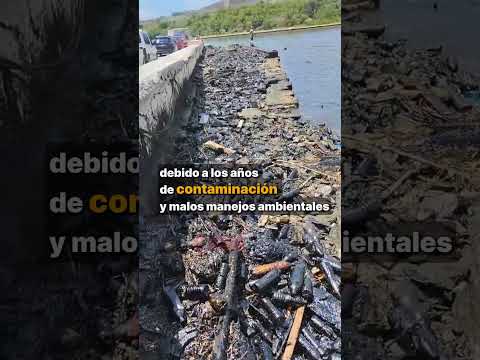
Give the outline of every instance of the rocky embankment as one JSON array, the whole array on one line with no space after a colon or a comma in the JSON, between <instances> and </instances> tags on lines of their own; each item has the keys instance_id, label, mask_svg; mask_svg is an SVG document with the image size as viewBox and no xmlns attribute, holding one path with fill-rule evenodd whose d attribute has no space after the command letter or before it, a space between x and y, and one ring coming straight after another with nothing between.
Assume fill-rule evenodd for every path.
<instances>
[{"instance_id":1,"label":"rocky embankment","mask_svg":"<svg viewBox=\"0 0 480 360\"><path fill-rule=\"evenodd\" d=\"M342 51L342 226L363 236L389 233L411 237L416 232L436 238L446 236L455 240L454 252L448 256L417 256L380 258L373 256L359 263L353 258L350 264L344 263L342 303L343 346L345 359L370 358L406 359L411 358L434 359L476 359L479 355L473 344L478 342L472 319L478 319L477 306L470 300L478 297L479 289L474 273L478 268L478 246L473 225L478 219L479 180L475 156L480 132L478 126L479 108L463 95L479 87L478 77L463 71L454 58L444 56L441 47L419 50L409 49L408 41L386 42L383 37L384 25L366 21L376 9L373 1L349 1L344 4L344 25Z\"/></svg>"},{"instance_id":2,"label":"rocky embankment","mask_svg":"<svg viewBox=\"0 0 480 360\"><path fill-rule=\"evenodd\" d=\"M290 83L275 52L267 52L254 48L234 46L222 49L207 47L193 78L198 90L196 97L188 100L194 109L192 118L181 128L175 147L175 163L229 164L254 167L261 170L262 178L280 181L284 200L293 201L324 197L334 206L333 214L323 215L277 214L204 215L194 214L177 217L146 219L141 233L140 314L141 335L140 346L144 354L166 358L199 359L256 359L259 355L266 359L280 358L299 359L340 358L340 241L337 199L339 195L339 147L333 134L324 127L316 127L303 121L298 111L298 104Z\"/></svg>"}]
</instances>

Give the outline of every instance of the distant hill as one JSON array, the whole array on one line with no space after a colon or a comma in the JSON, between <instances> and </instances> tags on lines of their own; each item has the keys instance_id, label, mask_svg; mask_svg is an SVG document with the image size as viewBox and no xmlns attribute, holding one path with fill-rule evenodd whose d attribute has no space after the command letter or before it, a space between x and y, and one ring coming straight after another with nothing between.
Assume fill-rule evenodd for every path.
<instances>
[{"instance_id":1,"label":"distant hill","mask_svg":"<svg viewBox=\"0 0 480 360\"><path fill-rule=\"evenodd\" d=\"M205 13L224 9L224 1L220 0L208 6L201 8L197 10L190 10L179 12L175 12L170 16L162 16L157 18L145 20L139 22L144 25L154 22L163 21L174 21L180 18L197 14ZM252 5L262 1L262 0L230 0L230 8L240 7L247 5ZM280 0L263 0L265 2L274 2Z\"/></svg>"},{"instance_id":2,"label":"distant hill","mask_svg":"<svg viewBox=\"0 0 480 360\"><path fill-rule=\"evenodd\" d=\"M205 13L212 12L224 9L224 1L220 0L208 6L201 8L197 10L190 10L173 12L170 16L161 16L153 18L146 20L140 20L140 24L147 25L155 22L164 21L177 21L193 15L203 14ZM246 5L252 5L261 1L261 0L230 0L230 8L234 8ZM266 2L282 1L283 0L262 0Z\"/></svg>"},{"instance_id":3,"label":"distant hill","mask_svg":"<svg viewBox=\"0 0 480 360\"><path fill-rule=\"evenodd\" d=\"M230 7L237 7L247 5L251 5L261 1L262 0L230 0ZM199 10L199 12L212 11L214 11L224 9L224 1L219 1L211 5L204 7Z\"/></svg>"}]
</instances>

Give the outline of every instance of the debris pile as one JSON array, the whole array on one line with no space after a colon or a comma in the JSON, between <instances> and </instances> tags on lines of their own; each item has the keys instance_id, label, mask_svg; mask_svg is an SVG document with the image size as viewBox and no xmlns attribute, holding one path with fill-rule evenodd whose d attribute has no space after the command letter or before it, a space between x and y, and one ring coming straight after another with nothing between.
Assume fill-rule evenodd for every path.
<instances>
[{"instance_id":1,"label":"debris pile","mask_svg":"<svg viewBox=\"0 0 480 360\"><path fill-rule=\"evenodd\" d=\"M452 57L444 55L441 47L413 51L405 41L387 42L383 36L384 26L368 23L375 2L344 1L344 30L342 40L342 226L352 234L367 236L391 233L395 236L411 236L416 232L438 239L441 235L455 240L455 249L446 259L421 256L379 258L372 256L359 264L355 258L342 259L353 263L343 265L342 311L343 325L342 334L345 359L374 358L470 359L478 357L471 354L473 338L468 334L473 327L468 315L477 306L465 300L469 291L478 291L468 278L478 262L471 254L477 246L468 240L472 233L471 226L479 208L473 204L478 198L478 174L474 144L478 144L480 109L464 95L479 88L478 77L463 71Z\"/></svg>"},{"instance_id":2,"label":"debris pile","mask_svg":"<svg viewBox=\"0 0 480 360\"><path fill-rule=\"evenodd\" d=\"M302 120L291 84L282 69L276 52L267 52L254 48L233 46L226 48L207 47L194 79L199 91L193 103L192 118L182 127L177 144L176 163L231 164L260 168L263 181L279 181L284 199L291 201L318 198L327 199L333 206L333 213L316 215L284 214L188 214L174 219L156 218L155 223L144 227L141 238L142 248L143 290L146 296L140 307L142 333L139 347L146 353L161 354L166 358L199 359L336 359L340 357L340 255L339 216L337 202L339 195L339 154L338 139L325 127L308 124Z\"/></svg>"}]
</instances>

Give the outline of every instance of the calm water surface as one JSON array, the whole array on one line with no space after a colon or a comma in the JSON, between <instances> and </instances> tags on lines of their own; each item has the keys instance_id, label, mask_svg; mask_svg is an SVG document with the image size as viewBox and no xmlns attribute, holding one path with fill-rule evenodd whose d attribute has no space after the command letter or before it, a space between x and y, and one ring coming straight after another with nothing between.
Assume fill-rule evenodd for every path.
<instances>
[{"instance_id":1,"label":"calm water surface","mask_svg":"<svg viewBox=\"0 0 480 360\"><path fill-rule=\"evenodd\" d=\"M292 83L294 91L300 103L300 108L304 118L317 123L324 123L338 134L340 133L341 105L341 33L340 26L326 29L319 29L263 34L255 35L254 46L267 50L275 49L279 52L282 64ZM249 45L249 36L235 36L225 38L209 39L205 41L206 45L223 46L234 44Z\"/></svg>"}]
</instances>

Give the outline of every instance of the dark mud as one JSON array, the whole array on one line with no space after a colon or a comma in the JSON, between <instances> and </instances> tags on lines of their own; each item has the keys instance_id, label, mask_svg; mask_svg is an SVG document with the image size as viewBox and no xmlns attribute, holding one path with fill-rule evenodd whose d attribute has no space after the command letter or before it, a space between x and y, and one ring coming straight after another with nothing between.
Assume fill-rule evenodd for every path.
<instances>
[{"instance_id":1,"label":"dark mud","mask_svg":"<svg viewBox=\"0 0 480 360\"><path fill-rule=\"evenodd\" d=\"M281 181L283 193L296 200L319 197L327 198L334 206L334 214L311 216L287 214L271 215L250 214L232 215L219 214L145 218L141 233L140 312L140 348L145 354L166 359L277 359L283 354L297 308L306 307L298 342L294 350L294 359L308 359L321 354L321 358L339 357L340 348L340 325L339 274L340 248L338 228L339 154L337 140L328 129L311 125L303 121L298 111L298 103L275 52L267 52L247 47L233 46L221 49L208 47L195 72L196 96L187 100L193 109L193 116L183 125L173 146L176 150L175 163L231 164L260 168L263 177Z\"/></svg>"},{"instance_id":2,"label":"dark mud","mask_svg":"<svg viewBox=\"0 0 480 360\"><path fill-rule=\"evenodd\" d=\"M433 359L475 359L479 356L473 345L478 339L470 315L478 319L476 305L472 302L479 290L474 272L478 267L477 246L472 226L478 217L478 173L475 169L475 156L477 149L479 107L467 102L462 94L479 88L478 76L465 72L454 58L443 53L441 45L421 50L412 50L405 41L390 42L384 39L385 24L368 21L375 18L375 2L344 2L342 69L342 141L342 225L352 234L366 236L388 234L410 236L415 232L435 238L446 236L454 240L454 251L447 256L418 255L381 257L377 256L343 258L342 331L344 358Z\"/></svg>"}]
</instances>

